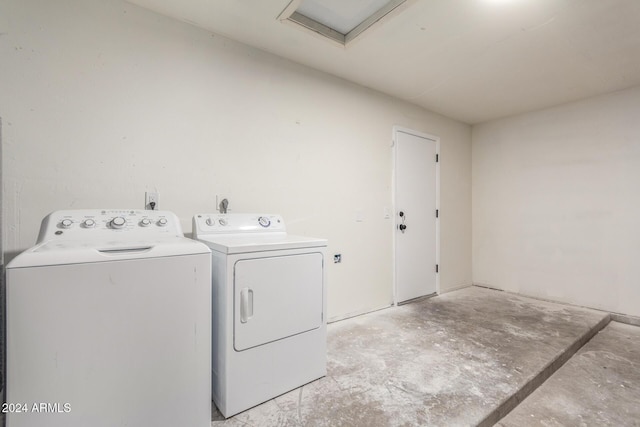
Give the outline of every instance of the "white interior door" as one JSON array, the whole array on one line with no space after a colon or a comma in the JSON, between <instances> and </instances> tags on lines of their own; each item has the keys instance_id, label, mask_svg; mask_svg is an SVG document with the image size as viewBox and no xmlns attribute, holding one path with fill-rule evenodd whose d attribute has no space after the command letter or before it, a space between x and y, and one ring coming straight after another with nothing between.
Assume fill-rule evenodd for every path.
<instances>
[{"instance_id":1,"label":"white interior door","mask_svg":"<svg viewBox=\"0 0 640 427\"><path fill-rule=\"evenodd\" d=\"M400 303L437 292L437 286L437 163L438 142L437 138L413 133L407 130L394 129L395 157L394 193L395 197L395 288L396 302Z\"/></svg>"}]
</instances>

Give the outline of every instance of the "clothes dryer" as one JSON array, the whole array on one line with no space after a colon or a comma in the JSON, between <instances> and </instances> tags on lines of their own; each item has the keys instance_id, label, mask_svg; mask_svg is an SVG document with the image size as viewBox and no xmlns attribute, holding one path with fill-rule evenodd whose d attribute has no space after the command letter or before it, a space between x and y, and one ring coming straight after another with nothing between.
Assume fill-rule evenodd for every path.
<instances>
[{"instance_id":1,"label":"clothes dryer","mask_svg":"<svg viewBox=\"0 0 640 427\"><path fill-rule=\"evenodd\" d=\"M7 329L6 426L11 427L45 426L49 427L178 426L209 426L211 418L211 256L207 246L184 237L177 216L166 211L115 210L74 210L53 212L43 220L36 246L16 257L7 267L6 301Z\"/></svg>"},{"instance_id":2,"label":"clothes dryer","mask_svg":"<svg viewBox=\"0 0 640 427\"><path fill-rule=\"evenodd\" d=\"M226 418L326 375L326 277L324 267L327 243L326 239L288 235L281 215L234 214L198 214L193 217L193 233L195 238L208 245L212 249L213 343L212 383L214 403Z\"/></svg>"}]
</instances>

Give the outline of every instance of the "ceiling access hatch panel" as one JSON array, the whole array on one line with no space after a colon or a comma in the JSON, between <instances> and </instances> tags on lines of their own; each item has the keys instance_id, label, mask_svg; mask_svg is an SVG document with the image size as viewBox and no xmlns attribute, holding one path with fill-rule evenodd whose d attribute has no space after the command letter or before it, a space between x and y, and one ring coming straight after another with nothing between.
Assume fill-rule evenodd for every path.
<instances>
[{"instance_id":1,"label":"ceiling access hatch panel","mask_svg":"<svg viewBox=\"0 0 640 427\"><path fill-rule=\"evenodd\" d=\"M360 35L389 16L393 11L398 12L401 6L409 3L413 0L292 0L283 12L279 15L278 19L284 22L291 22L320 35L345 47Z\"/></svg>"}]
</instances>

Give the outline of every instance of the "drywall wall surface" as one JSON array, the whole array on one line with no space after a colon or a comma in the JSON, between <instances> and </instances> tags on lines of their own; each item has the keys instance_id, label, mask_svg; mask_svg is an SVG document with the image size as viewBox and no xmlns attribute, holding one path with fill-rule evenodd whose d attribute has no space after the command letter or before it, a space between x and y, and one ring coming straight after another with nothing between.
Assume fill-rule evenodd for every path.
<instances>
[{"instance_id":1,"label":"drywall wall surface","mask_svg":"<svg viewBox=\"0 0 640 427\"><path fill-rule=\"evenodd\" d=\"M444 139L440 133L441 140L440 149L440 208L439 212L440 224L440 263L439 267L440 281L440 294L465 287L473 283L468 279L472 276L470 262L467 264L465 260L472 258L471 246L472 226L471 216L472 208L471 196L472 192L471 170L472 152L471 147L463 143L453 143L453 141L471 141L471 129L457 127L450 130Z\"/></svg>"},{"instance_id":2,"label":"drywall wall surface","mask_svg":"<svg viewBox=\"0 0 640 427\"><path fill-rule=\"evenodd\" d=\"M118 0L0 0L0 15L7 17L0 29L0 110L4 130L3 181L4 240L8 258L34 244L41 219L52 210L82 208L143 208L145 191L159 191L159 208L176 212L186 232L190 232L192 214L216 211L216 196L227 197L231 212L262 212L283 214L290 233L328 238L330 258L327 262L329 318L338 318L387 306L392 302L393 219L384 219L384 208L392 208L392 127L397 124L441 137L442 161L442 290L471 283L471 238L470 127L384 95ZM333 253L342 253L342 264L333 264Z\"/></svg>"},{"instance_id":3,"label":"drywall wall surface","mask_svg":"<svg viewBox=\"0 0 640 427\"><path fill-rule=\"evenodd\" d=\"M640 87L578 102L474 126L472 132L473 244L473 282L509 291L637 316L640 312L640 222L638 218L640 205Z\"/></svg>"},{"instance_id":4,"label":"drywall wall surface","mask_svg":"<svg viewBox=\"0 0 640 427\"><path fill-rule=\"evenodd\" d=\"M4 224L2 216L2 208L3 202L0 196L0 371L2 374L0 377L0 388L2 391L0 394L0 398L4 398L4 392L5 386L4 377L6 357L5 346L6 323L5 316L5 298L6 292L5 285L4 262L3 239L2 240ZM3 133L2 128L2 118L0 115L0 188L2 188L2 137Z\"/></svg>"}]
</instances>

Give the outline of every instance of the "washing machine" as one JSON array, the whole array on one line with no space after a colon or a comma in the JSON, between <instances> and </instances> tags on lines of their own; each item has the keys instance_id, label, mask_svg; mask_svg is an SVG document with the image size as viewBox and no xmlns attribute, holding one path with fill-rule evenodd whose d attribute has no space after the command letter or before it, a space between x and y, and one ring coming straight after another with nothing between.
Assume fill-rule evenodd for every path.
<instances>
[{"instance_id":1,"label":"washing machine","mask_svg":"<svg viewBox=\"0 0 640 427\"><path fill-rule=\"evenodd\" d=\"M326 277L324 267L327 243L326 239L289 235L281 215L233 214L196 214L193 219L193 236L212 250L212 283L213 305L212 378L213 400L224 417L231 416L326 375Z\"/></svg>"},{"instance_id":2,"label":"washing machine","mask_svg":"<svg viewBox=\"0 0 640 427\"><path fill-rule=\"evenodd\" d=\"M194 426L209 426L211 418L211 257L208 246L184 237L177 216L166 211L119 210L70 210L54 212L44 218L36 245L16 257L6 268L6 350L6 426L11 427L33 427Z\"/></svg>"}]
</instances>

